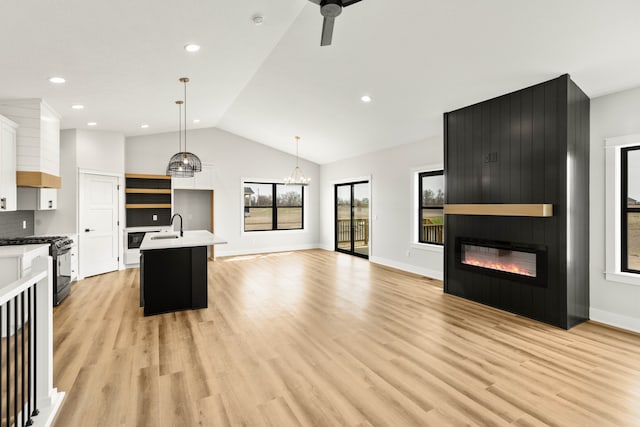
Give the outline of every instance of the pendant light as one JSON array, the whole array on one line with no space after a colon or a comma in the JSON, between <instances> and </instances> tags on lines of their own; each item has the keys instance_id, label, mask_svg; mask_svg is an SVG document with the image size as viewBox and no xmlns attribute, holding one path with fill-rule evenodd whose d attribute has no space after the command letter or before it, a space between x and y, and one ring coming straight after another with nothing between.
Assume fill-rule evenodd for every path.
<instances>
[{"instance_id":1,"label":"pendant light","mask_svg":"<svg viewBox=\"0 0 640 427\"><path fill-rule=\"evenodd\" d=\"M189 78L183 77L178 80L184 84L184 102L178 100L177 103L182 113L182 104L184 103L184 151L180 151L182 147L181 139L182 131L181 127L182 119L180 119L179 138L180 143L179 152L173 155L170 160L167 169L167 175L178 177L193 177L195 172L200 172L202 169L201 160L194 154L187 151L187 102L186 85L189 81Z\"/></svg>"},{"instance_id":2,"label":"pendant light","mask_svg":"<svg viewBox=\"0 0 640 427\"><path fill-rule=\"evenodd\" d=\"M284 185L300 185L305 186L309 185L311 179L305 177L302 171L299 166L299 157L298 153L300 136L295 136L296 144L296 164L290 176L284 179Z\"/></svg>"},{"instance_id":3,"label":"pendant light","mask_svg":"<svg viewBox=\"0 0 640 427\"><path fill-rule=\"evenodd\" d=\"M182 105L185 103L181 100L175 101L179 108L179 149L177 154L172 157L167 167L166 174L175 177L185 178L194 176L194 172L192 167L188 164L184 164L180 155L182 154ZM175 160L176 157L179 160Z\"/></svg>"}]
</instances>

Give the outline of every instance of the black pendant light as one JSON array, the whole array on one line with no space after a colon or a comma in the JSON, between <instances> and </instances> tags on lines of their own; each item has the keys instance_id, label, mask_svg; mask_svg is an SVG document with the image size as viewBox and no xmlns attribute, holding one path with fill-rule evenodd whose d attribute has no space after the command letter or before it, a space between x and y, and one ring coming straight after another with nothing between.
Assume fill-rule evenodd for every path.
<instances>
[{"instance_id":1,"label":"black pendant light","mask_svg":"<svg viewBox=\"0 0 640 427\"><path fill-rule=\"evenodd\" d=\"M180 117L179 138L179 152L172 156L167 167L166 174L175 177L193 177L195 172L200 172L202 169L201 160L194 154L187 151L187 106L186 85L189 81L189 78L183 77L178 80L184 84L184 151L180 151L182 147L181 137L182 133L181 125L182 121ZM182 111L182 101L175 101L179 106L180 113Z\"/></svg>"},{"instance_id":2,"label":"black pendant light","mask_svg":"<svg viewBox=\"0 0 640 427\"><path fill-rule=\"evenodd\" d=\"M167 167L166 174L175 177L185 178L194 176L194 171L190 164L185 164L182 160L181 154L183 153L182 148L182 106L184 103L181 99L175 102L179 108L179 148L178 152L172 157ZM181 160L175 160L178 156Z\"/></svg>"}]
</instances>

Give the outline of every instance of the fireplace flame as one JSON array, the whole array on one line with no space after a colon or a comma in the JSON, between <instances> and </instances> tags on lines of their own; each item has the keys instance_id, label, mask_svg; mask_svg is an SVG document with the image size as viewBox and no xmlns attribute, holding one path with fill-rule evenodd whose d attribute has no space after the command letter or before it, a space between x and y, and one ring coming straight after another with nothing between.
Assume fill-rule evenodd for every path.
<instances>
[{"instance_id":1,"label":"fireplace flame","mask_svg":"<svg viewBox=\"0 0 640 427\"><path fill-rule=\"evenodd\" d=\"M524 268L521 267L516 264L504 264L492 261L484 261L477 259L471 258L467 258L462 262L465 264L485 268L506 272L523 275L530 277L536 277L534 274Z\"/></svg>"}]
</instances>

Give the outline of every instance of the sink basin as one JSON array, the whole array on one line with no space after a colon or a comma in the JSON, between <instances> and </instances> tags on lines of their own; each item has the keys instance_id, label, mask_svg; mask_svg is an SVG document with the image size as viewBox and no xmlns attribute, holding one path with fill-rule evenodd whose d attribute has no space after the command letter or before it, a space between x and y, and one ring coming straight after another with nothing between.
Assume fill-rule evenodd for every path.
<instances>
[{"instance_id":1,"label":"sink basin","mask_svg":"<svg viewBox=\"0 0 640 427\"><path fill-rule=\"evenodd\" d=\"M168 239L174 239L180 237L177 235L172 234L168 235L155 235L150 238L151 240Z\"/></svg>"}]
</instances>

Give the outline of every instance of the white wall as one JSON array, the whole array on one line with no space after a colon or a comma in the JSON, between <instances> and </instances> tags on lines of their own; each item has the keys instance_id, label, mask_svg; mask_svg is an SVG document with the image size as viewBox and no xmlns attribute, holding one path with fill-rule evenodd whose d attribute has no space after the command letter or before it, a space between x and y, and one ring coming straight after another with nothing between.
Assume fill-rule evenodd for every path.
<instances>
[{"instance_id":1,"label":"white wall","mask_svg":"<svg viewBox=\"0 0 640 427\"><path fill-rule=\"evenodd\" d=\"M370 261L441 279L443 275L443 248L413 244L417 227L417 211L416 202L417 192L414 187L415 174L417 169L425 167L443 167L443 144L442 137L436 137L425 140L400 146L321 166L321 207L320 222L321 242L323 247L329 250L334 249L334 184L339 181L344 181L352 178L371 177L371 189L370 202L372 222L370 240Z\"/></svg>"},{"instance_id":2,"label":"white wall","mask_svg":"<svg viewBox=\"0 0 640 427\"><path fill-rule=\"evenodd\" d=\"M69 234L78 232L78 201L78 170L83 169L122 174L124 173L124 137L123 133L92 130L69 129L60 132L60 174L62 181L62 185L58 192L58 209L51 211L35 211L35 234L41 235L52 234Z\"/></svg>"},{"instance_id":3,"label":"white wall","mask_svg":"<svg viewBox=\"0 0 640 427\"><path fill-rule=\"evenodd\" d=\"M76 130L77 140L77 168L111 173L124 174L125 166L125 139L123 134L118 132L80 130Z\"/></svg>"},{"instance_id":4,"label":"white wall","mask_svg":"<svg viewBox=\"0 0 640 427\"><path fill-rule=\"evenodd\" d=\"M606 138L640 133L640 87L591 100L591 141L590 166L590 319L640 332L640 286L605 280L605 154L604 143Z\"/></svg>"},{"instance_id":5,"label":"white wall","mask_svg":"<svg viewBox=\"0 0 640 427\"><path fill-rule=\"evenodd\" d=\"M242 178L254 179L277 180L289 175L295 164L294 156L216 128L188 131L188 150L198 155L203 163L214 163L215 199L214 224L216 234L228 241L227 245L216 246L216 256L220 256L313 248L319 245L318 221L319 201L319 168L317 164L302 160L300 166L306 175L312 178L312 184L305 188L305 230L243 233ZM127 138L125 143L126 173L164 174L168 160L178 149L178 132L167 133Z\"/></svg>"},{"instance_id":6,"label":"white wall","mask_svg":"<svg viewBox=\"0 0 640 427\"><path fill-rule=\"evenodd\" d=\"M58 205L56 210L48 211L35 211L35 229L34 231L36 235L58 235L73 234L77 232L77 173L76 130L63 130L60 134L60 167L61 187L58 191Z\"/></svg>"}]
</instances>

